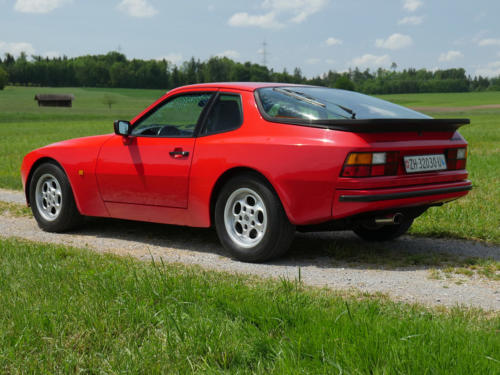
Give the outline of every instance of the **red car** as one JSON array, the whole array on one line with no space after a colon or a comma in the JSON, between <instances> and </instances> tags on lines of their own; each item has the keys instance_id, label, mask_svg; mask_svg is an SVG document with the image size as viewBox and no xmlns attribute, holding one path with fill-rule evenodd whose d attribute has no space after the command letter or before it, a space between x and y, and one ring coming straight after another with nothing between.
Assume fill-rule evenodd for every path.
<instances>
[{"instance_id":1,"label":"red car","mask_svg":"<svg viewBox=\"0 0 500 375\"><path fill-rule=\"evenodd\" d=\"M215 226L221 242L233 257L245 261L262 261L279 256L288 249L295 231L343 230L351 229L364 240L389 240L406 233L415 218L432 206L438 206L467 194L471 187L466 169L467 143L456 129L470 121L465 119L437 119L379 99L353 92L312 86L269 83L213 83L187 86L172 90L130 121L115 121L114 133L59 142L30 152L24 159L21 171L27 200L40 227L47 231L65 231L81 223L83 216L109 217L199 227Z\"/></svg>"}]
</instances>

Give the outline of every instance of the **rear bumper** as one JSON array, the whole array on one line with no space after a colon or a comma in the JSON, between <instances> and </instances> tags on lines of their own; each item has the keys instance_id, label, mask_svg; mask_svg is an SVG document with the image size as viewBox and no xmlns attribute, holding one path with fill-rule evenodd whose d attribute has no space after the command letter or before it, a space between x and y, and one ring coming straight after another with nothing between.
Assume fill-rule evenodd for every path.
<instances>
[{"instance_id":1,"label":"rear bumper","mask_svg":"<svg viewBox=\"0 0 500 375\"><path fill-rule=\"evenodd\" d=\"M366 212L429 205L451 201L467 194L472 188L471 182L467 180L457 182L439 183L412 186L389 188L367 189L336 189L332 210L332 217L336 219L350 216Z\"/></svg>"},{"instance_id":2,"label":"rear bumper","mask_svg":"<svg viewBox=\"0 0 500 375\"><path fill-rule=\"evenodd\" d=\"M341 195L338 201L345 202L373 202L390 200L410 198L417 197L422 197L431 195L435 195L453 193L461 192L471 190L473 186L460 186L423 190L404 192L397 192L385 194L354 195Z\"/></svg>"}]
</instances>

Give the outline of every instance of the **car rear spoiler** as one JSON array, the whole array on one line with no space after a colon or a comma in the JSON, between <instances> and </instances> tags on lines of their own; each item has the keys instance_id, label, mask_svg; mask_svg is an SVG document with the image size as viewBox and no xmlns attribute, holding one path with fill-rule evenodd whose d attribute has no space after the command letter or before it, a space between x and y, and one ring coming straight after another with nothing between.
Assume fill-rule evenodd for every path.
<instances>
[{"instance_id":1,"label":"car rear spoiler","mask_svg":"<svg viewBox=\"0 0 500 375\"><path fill-rule=\"evenodd\" d=\"M278 118L269 117L268 121L321 128L358 133L402 132L409 132L413 131L420 132L453 132L463 125L470 124L470 119L399 119L390 118L388 119L357 119L339 120L335 119L327 120L306 120L300 119Z\"/></svg>"}]
</instances>

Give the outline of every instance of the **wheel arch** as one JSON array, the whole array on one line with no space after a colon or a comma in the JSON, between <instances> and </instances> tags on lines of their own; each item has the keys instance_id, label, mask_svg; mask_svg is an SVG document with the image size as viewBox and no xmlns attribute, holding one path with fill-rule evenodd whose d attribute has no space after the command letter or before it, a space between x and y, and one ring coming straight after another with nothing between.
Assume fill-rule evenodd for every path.
<instances>
[{"instance_id":1,"label":"wheel arch","mask_svg":"<svg viewBox=\"0 0 500 375\"><path fill-rule=\"evenodd\" d=\"M212 226L214 225L215 205L219 194L224 185L232 178L238 175L247 173L249 174L253 174L267 184L276 195L282 205L289 220L290 220L290 216L288 211L288 207L284 203L278 191L272 183L264 174L257 170L249 167L241 167L234 167L225 171L224 173L220 175L215 183L210 196L209 211L210 218L210 222Z\"/></svg>"},{"instance_id":2,"label":"wheel arch","mask_svg":"<svg viewBox=\"0 0 500 375\"><path fill-rule=\"evenodd\" d=\"M25 192L26 201L29 207L31 204L29 194L31 182L32 177L35 170L41 165L45 163L50 163L55 165L61 169L68 179L68 182L71 188L73 195L74 195L73 188L65 170L61 164L56 160L50 157L41 157L34 162L30 168L28 176L26 180L25 189L24 194Z\"/></svg>"}]
</instances>

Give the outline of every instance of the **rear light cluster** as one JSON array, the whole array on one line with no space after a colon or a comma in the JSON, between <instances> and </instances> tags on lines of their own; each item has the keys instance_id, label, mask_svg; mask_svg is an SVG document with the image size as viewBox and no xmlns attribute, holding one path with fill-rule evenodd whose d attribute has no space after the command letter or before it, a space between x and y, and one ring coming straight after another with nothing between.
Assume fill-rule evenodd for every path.
<instances>
[{"instance_id":1,"label":"rear light cluster","mask_svg":"<svg viewBox=\"0 0 500 375\"><path fill-rule=\"evenodd\" d=\"M446 153L447 163L447 169L450 170L458 170L465 169L466 165L467 153L467 149L465 148L456 148L452 149L448 149Z\"/></svg>"},{"instance_id":2,"label":"rear light cluster","mask_svg":"<svg viewBox=\"0 0 500 375\"><path fill-rule=\"evenodd\" d=\"M342 177L367 177L384 176L397 175L398 167L399 152L355 152L348 155L344 164L341 174Z\"/></svg>"}]
</instances>

